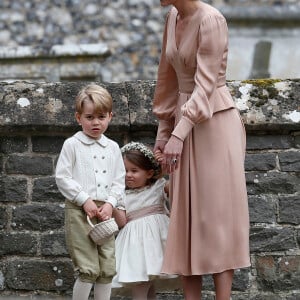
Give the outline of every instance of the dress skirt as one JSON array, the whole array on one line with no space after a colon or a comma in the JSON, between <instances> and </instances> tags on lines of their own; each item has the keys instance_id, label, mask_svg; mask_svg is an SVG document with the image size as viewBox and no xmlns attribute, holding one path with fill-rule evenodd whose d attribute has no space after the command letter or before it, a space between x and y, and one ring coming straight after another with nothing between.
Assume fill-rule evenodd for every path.
<instances>
[{"instance_id":1,"label":"dress skirt","mask_svg":"<svg viewBox=\"0 0 300 300\"><path fill-rule=\"evenodd\" d=\"M249 245L249 220L247 194L244 169L245 143L245 130L237 109L231 108L214 114L212 118L195 125L184 142L182 155L179 167L171 177L171 212L169 229L164 259L162 268L162 272L167 274L198 275L218 273L231 269L235 269L250 266ZM190 94L180 94L178 108L189 98Z\"/></svg>"}]
</instances>

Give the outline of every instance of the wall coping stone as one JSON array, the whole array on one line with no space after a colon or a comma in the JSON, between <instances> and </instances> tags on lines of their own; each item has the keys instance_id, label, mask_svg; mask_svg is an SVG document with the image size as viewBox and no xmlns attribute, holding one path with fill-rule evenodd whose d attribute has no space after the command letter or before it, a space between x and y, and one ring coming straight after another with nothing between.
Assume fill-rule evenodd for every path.
<instances>
[{"instance_id":1,"label":"wall coping stone","mask_svg":"<svg viewBox=\"0 0 300 300\"><path fill-rule=\"evenodd\" d=\"M7 46L0 47L0 60L15 59L53 58L87 56L85 57L93 56L97 56L105 58L111 54L110 50L106 44L102 43L98 43L96 44L80 44L58 45L54 45L47 47L43 45L31 46L17 46L5 47Z\"/></svg>"},{"instance_id":2,"label":"wall coping stone","mask_svg":"<svg viewBox=\"0 0 300 300\"><path fill-rule=\"evenodd\" d=\"M0 82L0 105L1 109L0 120L0 136L8 132L25 132L35 130L50 132L55 129L64 132L72 131L78 129L74 117L74 99L78 91L88 82L68 82L46 83L18 81L13 83ZM285 80L275 79L257 79L241 81L227 81L227 85L244 120L247 131L264 131L287 132L300 130L300 79L289 79ZM158 125L157 120L151 112L153 94L156 81L145 80L119 83L97 83L107 88L112 95L114 102L114 116L109 130L116 131L123 129L130 130L130 128L147 128L154 131Z\"/></svg>"},{"instance_id":3,"label":"wall coping stone","mask_svg":"<svg viewBox=\"0 0 300 300\"><path fill-rule=\"evenodd\" d=\"M282 22L282 21L286 22L293 23L293 26L297 26L294 22L300 23L300 5L291 4L289 5L277 5L271 6L267 5L261 6L234 6L222 5L217 7L224 15L228 21L228 22L240 20L246 22L254 21L258 20L266 22L273 22L277 21Z\"/></svg>"}]
</instances>

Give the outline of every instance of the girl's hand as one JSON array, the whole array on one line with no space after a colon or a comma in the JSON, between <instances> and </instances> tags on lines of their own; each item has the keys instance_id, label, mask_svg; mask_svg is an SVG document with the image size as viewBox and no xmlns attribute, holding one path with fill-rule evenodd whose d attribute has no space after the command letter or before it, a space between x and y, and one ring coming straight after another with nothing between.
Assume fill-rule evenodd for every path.
<instances>
[{"instance_id":1,"label":"girl's hand","mask_svg":"<svg viewBox=\"0 0 300 300\"><path fill-rule=\"evenodd\" d=\"M164 156L161 150L156 150L154 153L155 158L157 162L162 163L164 159Z\"/></svg>"},{"instance_id":2,"label":"girl's hand","mask_svg":"<svg viewBox=\"0 0 300 300\"><path fill-rule=\"evenodd\" d=\"M166 164L165 157L163 154L164 149L167 142L168 141L156 140L153 150L156 160L158 161L163 169Z\"/></svg>"},{"instance_id":3,"label":"girl's hand","mask_svg":"<svg viewBox=\"0 0 300 300\"><path fill-rule=\"evenodd\" d=\"M106 203L99 207L98 209L100 220L104 221L108 220L112 217L113 207L110 203L106 202Z\"/></svg>"},{"instance_id":4,"label":"girl's hand","mask_svg":"<svg viewBox=\"0 0 300 300\"><path fill-rule=\"evenodd\" d=\"M167 142L168 141L156 140L153 150L154 153L158 150L163 153L164 151L165 146Z\"/></svg>"},{"instance_id":5,"label":"girl's hand","mask_svg":"<svg viewBox=\"0 0 300 300\"><path fill-rule=\"evenodd\" d=\"M126 211L121 209L115 208L113 209L113 213L112 217L113 216L115 220L118 225L119 228L123 228L126 224L127 222L126 215Z\"/></svg>"},{"instance_id":6,"label":"girl's hand","mask_svg":"<svg viewBox=\"0 0 300 300\"><path fill-rule=\"evenodd\" d=\"M90 217L88 218L99 217L98 208L94 201L90 198L88 198L83 205L84 212Z\"/></svg>"},{"instance_id":7,"label":"girl's hand","mask_svg":"<svg viewBox=\"0 0 300 300\"><path fill-rule=\"evenodd\" d=\"M155 156L156 161L160 164L162 172L162 174L168 174L169 172L168 168L166 168L166 160L165 156L160 150L156 150L154 154Z\"/></svg>"},{"instance_id":8,"label":"girl's hand","mask_svg":"<svg viewBox=\"0 0 300 300\"><path fill-rule=\"evenodd\" d=\"M170 173L174 172L177 168L179 164L182 152L183 146L183 141L178 138L177 137L172 135L166 145L165 145L163 153L165 157L165 166L169 173Z\"/></svg>"}]
</instances>

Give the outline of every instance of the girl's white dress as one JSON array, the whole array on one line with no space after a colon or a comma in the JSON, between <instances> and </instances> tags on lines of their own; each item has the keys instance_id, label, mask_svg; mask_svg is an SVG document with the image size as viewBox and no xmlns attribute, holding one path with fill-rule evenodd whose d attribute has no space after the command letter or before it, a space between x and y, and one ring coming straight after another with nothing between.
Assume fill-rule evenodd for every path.
<instances>
[{"instance_id":1,"label":"girl's white dress","mask_svg":"<svg viewBox=\"0 0 300 300\"><path fill-rule=\"evenodd\" d=\"M119 232L116 239L116 269L117 273L113 279L113 287L120 287L125 284L146 281L158 276L164 276L160 274L162 264L169 223L168 211L166 207L166 203L167 197L164 191L165 179L161 178L156 181L153 185L138 189L126 191L125 204L126 214L136 210L154 205L160 204L165 207L166 214L155 214L149 215L135 219L127 223Z\"/></svg>"}]
</instances>

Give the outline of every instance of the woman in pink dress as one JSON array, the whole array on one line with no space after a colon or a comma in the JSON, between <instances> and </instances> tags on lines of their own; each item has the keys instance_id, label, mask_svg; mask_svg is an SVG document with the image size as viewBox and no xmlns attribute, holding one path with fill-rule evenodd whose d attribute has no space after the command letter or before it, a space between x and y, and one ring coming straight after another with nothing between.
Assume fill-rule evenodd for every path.
<instances>
[{"instance_id":1,"label":"woman in pink dress","mask_svg":"<svg viewBox=\"0 0 300 300\"><path fill-rule=\"evenodd\" d=\"M249 218L244 166L246 135L240 115L226 86L226 70L228 47L228 29L225 19L218 10L200 0L161 0L161 6L172 5L166 20L162 49L152 110L159 120L157 135L154 149L162 151L165 158L162 163L170 172L170 193L172 202L170 224L165 256L161 273L181 275L186 299L201 299L202 275L207 274L213 275L217 300L226 300L230 299L234 269L250 267L249 242Z\"/></svg>"}]
</instances>

